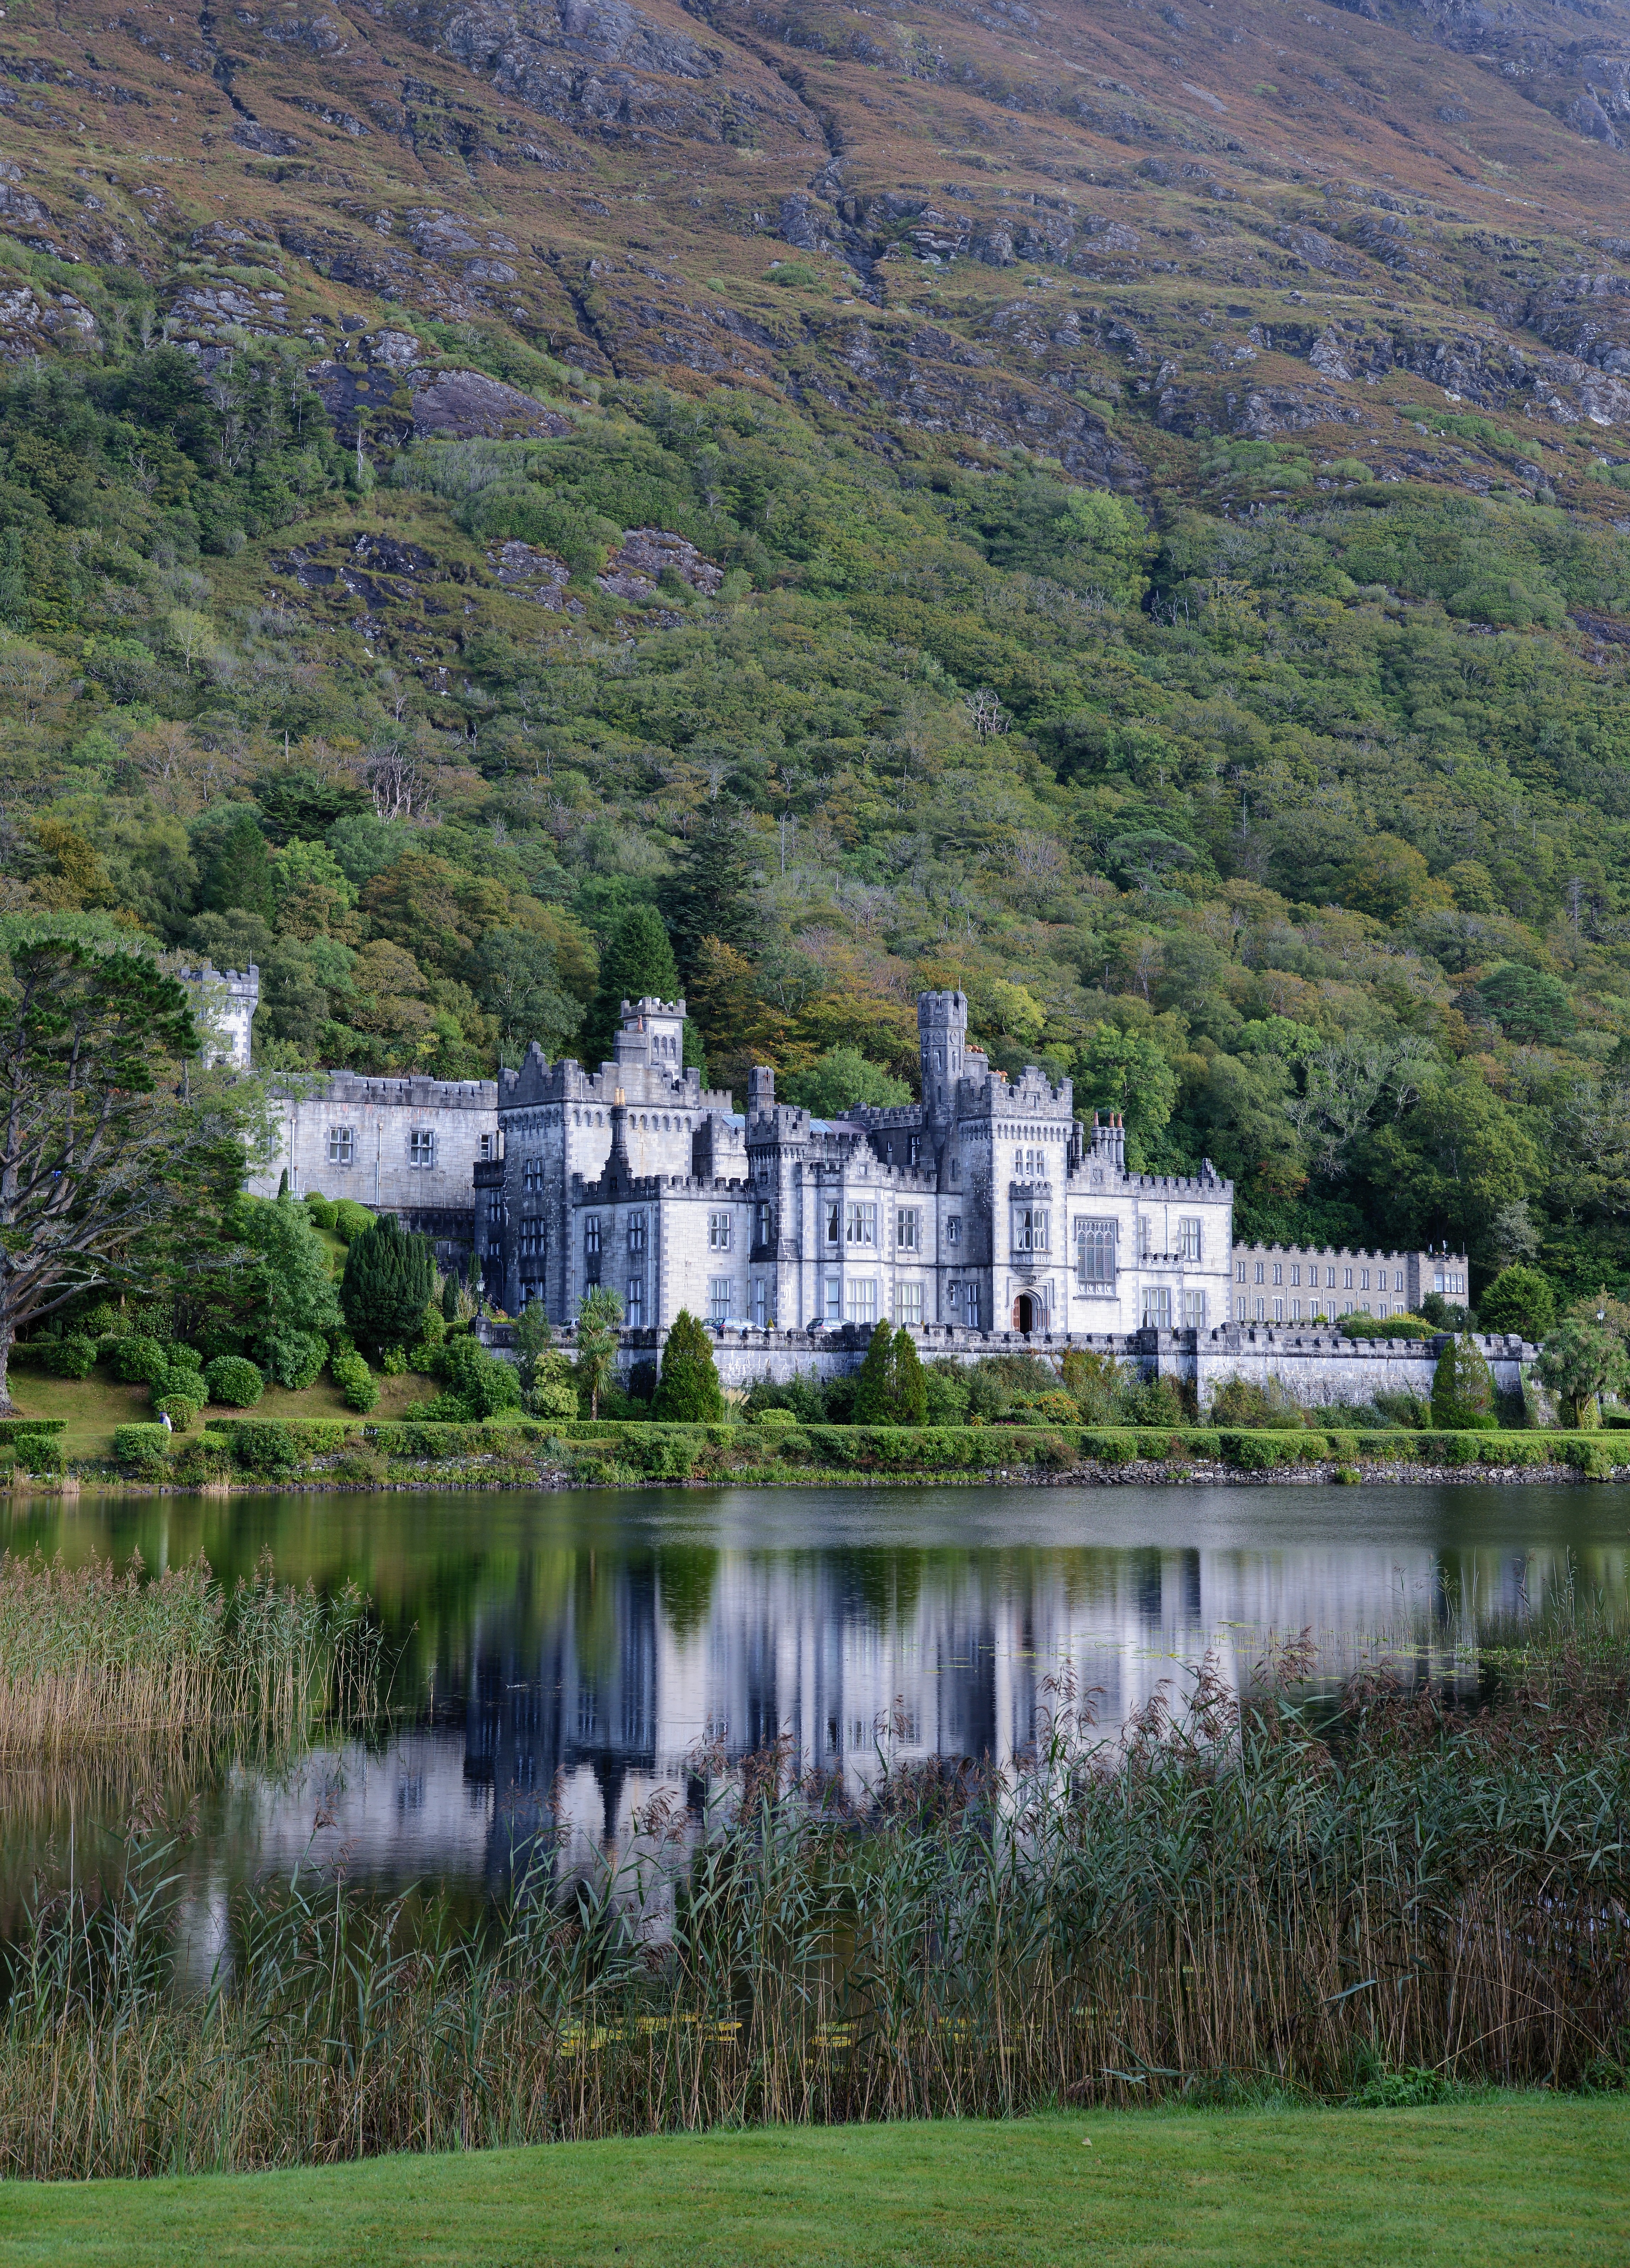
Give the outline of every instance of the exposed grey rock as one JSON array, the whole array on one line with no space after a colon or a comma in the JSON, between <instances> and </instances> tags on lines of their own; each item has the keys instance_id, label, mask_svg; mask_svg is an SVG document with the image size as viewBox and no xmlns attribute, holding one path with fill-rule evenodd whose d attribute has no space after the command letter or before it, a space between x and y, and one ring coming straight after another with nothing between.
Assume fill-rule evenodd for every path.
<instances>
[{"instance_id":1,"label":"exposed grey rock","mask_svg":"<svg viewBox=\"0 0 1630 2268\"><path fill-rule=\"evenodd\" d=\"M239 118L233 126L231 139L237 144L259 154L272 157L283 157L297 154L301 146L295 137L262 125L255 121Z\"/></svg>"}]
</instances>

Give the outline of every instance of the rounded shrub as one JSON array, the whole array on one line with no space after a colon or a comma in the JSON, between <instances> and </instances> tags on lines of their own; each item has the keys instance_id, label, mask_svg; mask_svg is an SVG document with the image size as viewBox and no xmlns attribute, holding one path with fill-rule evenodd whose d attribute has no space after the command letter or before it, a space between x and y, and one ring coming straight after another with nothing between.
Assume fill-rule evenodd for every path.
<instances>
[{"instance_id":1,"label":"rounded shrub","mask_svg":"<svg viewBox=\"0 0 1630 2268\"><path fill-rule=\"evenodd\" d=\"M308 1192L303 1201L312 1218L314 1226L331 1233L336 1228L336 1203L316 1192Z\"/></svg>"},{"instance_id":2,"label":"rounded shrub","mask_svg":"<svg viewBox=\"0 0 1630 2268\"><path fill-rule=\"evenodd\" d=\"M462 1414L472 1420L490 1418L521 1407L519 1380L514 1366L495 1357L467 1335L449 1338L436 1354L435 1371L446 1391L437 1401L454 1399L462 1406Z\"/></svg>"},{"instance_id":3,"label":"rounded shrub","mask_svg":"<svg viewBox=\"0 0 1630 2268\"><path fill-rule=\"evenodd\" d=\"M59 1340L44 1342L41 1364L48 1374L78 1380L87 1377L98 1359L98 1343L92 1337L71 1334Z\"/></svg>"},{"instance_id":4,"label":"rounded shrub","mask_svg":"<svg viewBox=\"0 0 1630 2268\"><path fill-rule=\"evenodd\" d=\"M161 1376L167 1377L169 1366L164 1347L158 1340L143 1334L133 1334L117 1342L112 1353L111 1365L115 1378L128 1383L151 1383Z\"/></svg>"},{"instance_id":5,"label":"rounded shrub","mask_svg":"<svg viewBox=\"0 0 1630 2268\"><path fill-rule=\"evenodd\" d=\"M257 1348L270 1381L290 1391L303 1390L315 1381L328 1359L327 1343L315 1333L290 1329L259 1342Z\"/></svg>"},{"instance_id":6,"label":"rounded shrub","mask_svg":"<svg viewBox=\"0 0 1630 2268\"><path fill-rule=\"evenodd\" d=\"M228 1355L218 1357L208 1366L202 1375L211 1402L223 1407L250 1408L261 1399L265 1382L261 1373L255 1364L242 1357Z\"/></svg>"},{"instance_id":7,"label":"rounded shrub","mask_svg":"<svg viewBox=\"0 0 1630 2268\"><path fill-rule=\"evenodd\" d=\"M173 1391L166 1395L154 1405L160 1416L168 1416L174 1432L187 1432L197 1418L201 1403L181 1393Z\"/></svg>"},{"instance_id":8,"label":"rounded shrub","mask_svg":"<svg viewBox=\"0 0 1630 2268\"><path fill-rule=\"evenodd\" d=\"M341 1199L334 1202L333 1226L334 1232L348 1247L357 1238L375 1225L375 1217L365 1206L353 1199Z\"/></svg>"},{"instance_id":9,"label":"rounded shrub","mask_svg":"<svg viewBox=\"0 0 1630 2268\"><path fill-rule=\"evenodd\" d=\"M377 1407L379 1397L379 1388L364 1358L355 1348L339 1348L331 1354L329 1366L334 1381L349 1409L364 1414Z\"/></svg>"}]
</instances>

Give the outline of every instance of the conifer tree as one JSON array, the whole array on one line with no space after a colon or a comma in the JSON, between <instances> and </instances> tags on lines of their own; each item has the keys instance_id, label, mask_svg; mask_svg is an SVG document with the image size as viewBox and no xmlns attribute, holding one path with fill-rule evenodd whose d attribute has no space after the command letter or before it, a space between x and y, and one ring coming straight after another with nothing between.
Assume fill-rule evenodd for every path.
<instances>
[{"instance_id":1,"label":"conifer tree","mask_svg":"<svg viewBox=\"0 0 1630 2268\"><path fill-rule=\"evenodd\" d=\"M620 917L601 960L598 988L585 1041L585 1061L607 1059L620 1023L620 1002L651 996L671 1001L679 997L680 982L669 935L657 909L649 903L629 907Z\"/></svg>"},{"instance_id":2,"label":"conifer tree","mask_svg":"<svg viewBox=\"0 0 1630 2268\"><path fill-rule=\"evenodd\" d=\"M1469 1332L1448 1343L1440 1356L1434 1375L1431 1403L1434 1425L1447 1430L1489 1430L1496 1425L1493 1378L1485 1360Z\"/></svg>"},{"instance_id":3,"label":"conifer tree","mask_svg":"<svg viewBox=\"0 0 1630 2268\"><path fill-rule=\"evenodd\" d=\"M715 939L734 950L750 952L757 942L759 924L750 895L756 876L748 845L752 838L737 808L716 802L699 822L686 851L683 868L664 892L664 909L683 970L688 979L695 971L705 939Z\"/></svg>"},{"instance_id":4,"label":"conifer tree","mask_svg":"<svg viewBox=\"0 0 1630 2268\"><path fill-rule=\"evenodd\" d=\"M874 1329L856 1385L853 1410L854 1423L877 1425L918 1425L924 1422L927 1408L927 1383L914 1345L904 1327L892 1333L886 1322L880 1322Z\"/></svg>"},{"instance_id":5,"label":"conifer tree","mask_svg":"<svg viewBox=\"0 0 1630 2268\"><path fill-rule=\"evenodd\" d=\"M676 1423L714 1423L723 1418L723 1401L711 1342L703 1323L683 1308L676 1317L664 1348L652 1415L658 1419Z\"/></svg>"},{"instance_id":6,"label":"conifer tree","mask_svg":"<svg viewBox=\"0 0 1630 2268\"><path fill-rule=\"evenodd\" d=\"M426 1307L432 1298L436 1272L432 1248L427 1239L406 1233L395 1216L386 1214L351 1242L340 1289L340 1303L350 1329L359 1342L376 1351L410 1343L420 1336Z\"/></svg>"}]
</instances>

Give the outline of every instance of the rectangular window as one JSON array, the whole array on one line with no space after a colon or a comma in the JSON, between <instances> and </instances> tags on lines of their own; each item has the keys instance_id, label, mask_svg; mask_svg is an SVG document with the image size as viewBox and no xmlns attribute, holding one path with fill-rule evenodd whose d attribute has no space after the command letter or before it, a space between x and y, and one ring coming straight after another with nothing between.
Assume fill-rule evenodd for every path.
<instances>
[{"instance_id":1,"label":"rectangular window","mask_svg":"<svg viewBox=\"0 0 1630 2268\"><path fill-rule=\"evenodd\" d=\"M543 1160L538 1157L530 1157L523 1160L521 1181L523 1191L530 1193L540 1190L543 1182Z\"/></svg>"},{"instance_id":2,"label":"rectangular window","mask_svg":"<svg viewBox=\"0 0 1630 2268\"><path fill-rule=\"evenodd\" d=\"M1289 1280L1292 1287L1298 1287L1301 1283L1301 1270L1299 1265L1292 1264Z\"/></svg>"},{"instance_id":3,"label":"rectangular window","mask_svg":"<svg viewBox=\"0 0 1630 2268\"><path fill-rule=\"evenodd\" d=\"M647 1215L642 1211L635 1211L628 1217L627 1227L628 1249L630 1256L644 1255L647 1243Z\"/></svg>"},{"instance_id":4,"label":"rectangular window","mask_svg":"<svg viewBox=\"0 0 1630 2268\"><path fill-rule=\"evenodd\" d=\"M847 1322L863 1325L875 1325L877 1320L877 1283L875 1278L849 1277L846 1284Z\"/></svg>"},{"instance_id":5,"label":"rectangular window","mask_svg":"<svg viewBox=\"0 0 1630 2268\"><path fill-rule=\"evenodd\" d=\"M825 1227L825 1236L826 1243L834 1245L839 1241L841 1226L841 1207L838 1200L828 1200L824 1203Z\"/></svg>"},{"instance_id":6,"label":"rectangular window","mask_svg":"<svg viewBox=\"0 0 1630 2268\"><path fill-rule=\"evenodd\" d=\"M598 1258L601 1249L601 1223L598 1216L587 1216L584 1222L584 1250L586 1257Z\"/></svg>"},{"instance_id":7,"label":"rectangular window","mask_svg":"<svg viewBox=\"0 0 1630 2268\"><path fill-rule=\"evenodd\" d=\"M1244 1284L1246 1280L1246 1263L1242 1260L1236 1263L1236 1281Z\"/></svg>"},{"instance_id":8,"label":"rectangular window","mask_svg":"<svg viewBox=\"0 0 1630 2268\"><path fill-rule=\"evenodd\" d=\"M766 1328L770 1321L770 1306L768 1288L766 1279L755 1277L751 1286L752 1321L756 1327Z\"/></svg>"},{"instance_id":9,"label":"rectangular window","mask_svg":"<svg viewBox=\"0 0 1630 2268\"><path fill-rule=\"evenodd\" d=\"M1284 1318L1284 1302L1282 1298L1275 1298L1273 1302L1273 1319L1276 1322L1281 1322Z\"/></svg>"},{"instance_id":10,"label":"rectangular window","mask_svg":"<svg viewBox=\"0 0 1630 2268\"><path fill-rule=\"evenodd\" d=\"M921 1279L907 1279L896 1283L894 1295L894 1319L899 1325L921 1326L923 1320L923 1286Z\"/></svg>"},{"instance_id":11,"label":"rectangular window","mask_svg":"<svg viewBox=\"0 0 1630 2268\"><path fill-rule=\"evenodd\" d=\"M1075 1224L1076 1262L1077 1282L1082 1290L1112 1289L1116 1278L1115 1225L1114 1221L1078 1218Z\"/></svg>"},{"instance_id":12,"label":"rectangular window","mask_svg":"<svg viewBox=\"0 0 1630 2268\"><path fill-rule=\"evenodd\" d=\"M642 1274L629 1277L628 1286L628 1323L632 1328L642 1328L644 1322L644 1279Z\"/></svg>"},{"instance_id":13,"label":"rectangular window","mask_svg":"<svg viewBox=\"0 0 1630 2268\"><path fill-rule=\"evenodd\" d=\"M845 1242L849 1247L876 1248L877 1243L877 1204L870 1202L849 1201L846 1207L845 1227Z\"/></svg>"},{"instance_id":14,"label":"rectangular window","mask_svg":"<svg viewBox=\"0 0 1630 2268\"><path fill-rule=\"evenodd\" d=\"M1263 1298L1257 1298L1255 1301L1255 1310L1254 1320L1259 1322L1265 1320L1265 1303Z\"/></svg>"},{"instance_id":15,"label":"rectangular window","mask_svg":"<svg viewBox=\"0 0 1630 2268\"><path fill-rule=\"evenodd\" d=\"M1199 1262L1201 1257L1201 1219L1195 1218L1179 1218L1178 1227L1178 1256L1187 1261Z\"/></svg>"},{"instance_id":16,"label":"rectangular window","mask_svg":"<svg viewBox=\"0 0 1630 2268\"><path fill-rule=\"evenodd\" d=\"M1300 1299L1293 1299L1290 1305L1291 1320L1301 1321L1303 1314L1303 1305Z\"/></svg>"},{"instance_id":17,"label":"rectangular window","mask_svg":"<svg viewBox=\"0 0 1630 2268\"><path fill-rule=\"evenodd\" d=\"M1185 1292L1182 1295L1182 1316L1185 1328L1205 1329L1207 1317L1207 1295L1202 1292Z\"/></svg>"},{"instance_id":18,"label":"rectangular window","mask_svg":"<svg viewBox=\"0 0 1630 2268\"><path fill-rule=\"evenodd\" d=\"M1259 1261L1255 1263L1254 1271L1254 1280L1257 1285L1262 1285L1265 1280L1265 1273L1264 1263Z\"/></svg>"},{"instance_id":19,"label":"rectangular window","mask_svg":"<svg viewBox=\"0 0 1630 2268\"><path fill-rule=\"evenodd\" d=\"M334 1166L348 1167L353 1163L354 1130L349 1126L332 1128L328 1130L327 1145L328 1163Z\"/></svg>"},{"instance_id":20,"label":"rectangular window","mask_svg":"<svg viewBox=\"0 0 1630 2268\"><path fill-rule=\"evenodd\" d=\"M724 1324L730 1320L733 1304L733 1280L728 1277L714 1277L709 1279L709 1319L716 1324Z\"/></svg>"},{"instance_id":21,"label":"rectangular window","mask_svg":"<svg viewBox=\"0 0 1630 2268\"><path fill-rule=\"evenodd\" d=\"M1282 1264L1275 1263L1273 1267L1273 1281L1275 1285L1282 1285L1283 1279Z\"/></svg>"},{"instance_id":22,"label":"rectangular window","mask_svg":"<svg viewBox=\"0 0 1630 2268\"><path fill-rule=\"evenodd\" d=\"M1440 1270L1434 1273L1434 1292L1440 1295L1445 1292L1446 1286L1445 1273Z\"/></svg>"},{"instance_id":23,"label":"rectangular window","mask_svg":"<svg viewBox=\"0 0 1630 2268\"><path fill-rule=\"evenodd\" d=\"M1171 1295L1169 1288L1163 1286L1144 1287L1142 1297L1142 1323L1144 1328L1170 1329L1171 1318Z\"/></svg>"},{"instance_id":24,"label":"rectangular window","mask_svg":"<svg viewBox=\"0 0 1630 2268\"><path fill-rule=\"evenodd\" d=\"M1021 1206L1014 1208L1012 1251L1016 1254L1045 1253L1048 1248L1048 1213L1046 1208Z\"/></svg>"},{"instance_id":25,"label":"rectangular window","mask_svg":"<svg viewBox=\"0 0 1630 2268\"><path fill-rule=\"evenodd\" d=\"M774 1208L771 1204L760 1202L756 1210L756 1220L755 1241L760 1247L774 1242Z\"/></svg>"},{"instance_id":26,"label":"rectangular window","mask_svg":"<svg viewBox=\"0 0 1630 2268\"><path fill-rule=\"evenodd\" d=\"M1343 1270L1344 1288L1350 1291L1354 1285L1354 1271L1351 1268L1347 1268Z\"/></svg>"},{"instance_id":27,"label":"rectangular window","mask_svg":"<svg viewBox=\"0 0 1630 2268\"><path fill-rule=\"evenodd\" d=\"M824 1314L826 1321L833 1323L841 1322L842 1317L842 1279L838 1274L830 1274L824 1280Z\"/></svg>"},{"instance_id":28,"label":"rectangular window","mask_svg":"<svg viewBox=\"0 0 1630 2268\"><path fill-rule=\"evenodd\" d=\"M965 1286L965 1324L968 1329L976 1330L981 1328L980 1289L977 1284L970 1283Z\"/></svg>"},{"instance_id":29,"label":"rectangular window","mask_svg":"<svg viewBox=\"0 0 1630 2268\"><path fill-rule=\"evenodd\" d=\"M1336 1272L1333 1267L1325 1269L1325 1285L1327 1289L1334 1289L1336 1282Z\"/></svg>"},{"instance_id":30,"label":"rectangular window","mask_svg":"<svg viewBox=\"0 0 1630 2268\"><path fill-rule=\"evenodd\" d=\"M480 1138L479 1155L481 1161L491 1161L496 1155L496 1136L490 1134L484 1134Z\"/></svg>"},{"instance_id":31,"label":"rectangular window","mask_svg":"<svg viewBox=\"0 0 1630 2268\"><path fill-rule=\"evenodd\" d=\"M915 1208L901 1208L896 1213L896 1242L898 1250L917 1252L921 1248L921 1211Z\"/></svg>"},{"instance_id":32,"label":"rectangular window","mask_svg":"<svg viewBox=\"0 0 1630 2268\"><path fill-rule=\"evenodd\" d=\"M1247 1300L1244 1298L1239 1298L1237 1302L1237 1320L1242 1322L1247 1321Z\"/></svg>"},{"instance_id":33,"label":"rectangular window","mask_svg":"<svg viewBox=\"0 0 1630 2268\"><path fill-rule=\"evenodd\" d=\"M1370 1288L1370 1272L1369 1269L1365 1269L1361 1271L1361 1288L1367 1290Z\"/></svg>"},{"instance_id":34,"label":"rectangular window","mask_svg":"<svg viewBox=\"0 0 1630 2268\"><path fill-rule=\"evenodd\" d=\"M731 1248L731 1215L727 1211L709 1211L709 1249L716 1251L726 1251Z\"/></svg>"},{"instance_id":35,"label":"rectangular window","mask_svg":"<svg viewBox=\"0 0 1630 2268\"><path fill-rule=\"evenodd\" d=\"M961 1242L962 1226L961 1218L957 1216L949 1217L944 1224L947 1245L958 1245Z\"/></svg>"},{"instance_id":36,"label":"rectangular window","mask_svg":"<svg viewBox=\"0 0 1630 2268\"><path fill-rule=\"evenodd\" d=\"M411 1168L433 1169L435 1163L436 1137L433 1129L410 1129L408 1150L408 1164Z\"/></svg>"}]
</instances>

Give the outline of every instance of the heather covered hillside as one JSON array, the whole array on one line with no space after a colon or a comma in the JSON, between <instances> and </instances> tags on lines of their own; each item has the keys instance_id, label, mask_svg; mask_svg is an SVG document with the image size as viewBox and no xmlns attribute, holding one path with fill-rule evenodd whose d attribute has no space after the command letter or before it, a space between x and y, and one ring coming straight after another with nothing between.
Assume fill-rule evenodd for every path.
<instances>
[{"instance_id":1,"label":"heather covered hillside","mask_svg":"<svg viewBox=\"0 0 1630 2268\"><path fill-rule=\"evenodd\" d=\"M1618 48L1560 41L1553 15L1275 9L714 10L238 11L228 19L25 0L0 28L0 755L3 902L262 970L262 1060L475 1076L538 1041L598 1061L623 993L683 988L714 1079L774 1062L783 1093L826 1110L910 1090L919 987L959 983L996 1062L1067 1072L1083 1104L1124 1109L1137 1163L1233 1174L1249 1233L1469 1243L1477 1272L1534 1257L1570 1295L1630 1285L1630 217Z\"/></svg>"}]
</instances>

